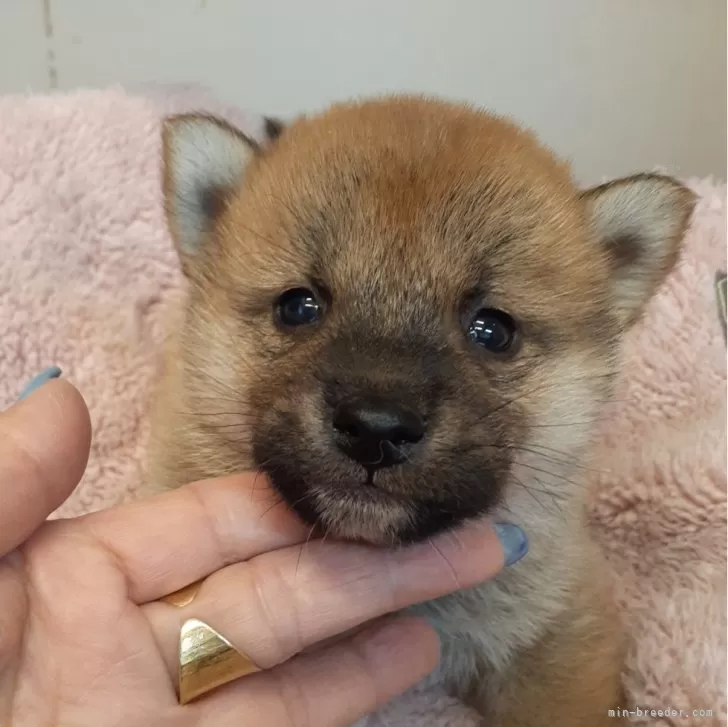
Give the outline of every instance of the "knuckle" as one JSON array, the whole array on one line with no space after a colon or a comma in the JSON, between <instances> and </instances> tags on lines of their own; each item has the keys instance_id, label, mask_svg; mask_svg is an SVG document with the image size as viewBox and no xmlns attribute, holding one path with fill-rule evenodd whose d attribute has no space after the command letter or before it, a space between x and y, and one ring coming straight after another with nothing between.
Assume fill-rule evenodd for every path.
<instances>
[{"instance_id":1,"label":"knuckle","mask_svg":"<svg viewBox=\"0 0 728 727\"><path fill-rule=\"evenodd\" d=\"M186 488L186 493L193 499L196 506L199 511L203 516L206 530L212 543L212 547L220 562L225 565L235 562L235 558L228 544L221 535L214 515L207 497L205 495L205 489L196 482Z\"/></svg>"},{"instance_id":2,"label":"knuckle","mask_svg":"<svg viewBox=\"0 0 728 727\"><path fill-rule=\"evenodd\" d=\"M266 664L259 664L267 668L282 663L301 650L303 645L298 616L298 600L295 593L278 569L267 568L259 560L255 559L247 563L248 592L253 598L249 605L255 613L254 626L260 633L259 638L264 647Z\"/></svg>"},{"instance_id":3,"label":"knuckle","mask_svg":"<svg viewBox=\"0 0 728 727\"><path fill-rule=\"evenodd\" d=\"M397 570L398 565L392 553L387 553L384 561L383 576L382 580L387 606L384 612L391 613L403 607L401 589L398 583Z\"/></svg>"}]
</instances>

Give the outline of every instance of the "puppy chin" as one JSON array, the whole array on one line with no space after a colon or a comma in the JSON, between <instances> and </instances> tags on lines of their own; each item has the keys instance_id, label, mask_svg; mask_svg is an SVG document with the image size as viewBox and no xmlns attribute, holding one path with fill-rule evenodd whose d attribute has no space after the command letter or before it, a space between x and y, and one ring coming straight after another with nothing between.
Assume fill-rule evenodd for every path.
<instances>
[{"instance_id":1,"label":"puppy chin","mask_svg":"<svg viewBox=\"0 0 728 727\"><path fill-rule=\"evenodd\" d=\"M355 493L343 494L339 492L333 493L320 490L312 493L316 509L320 514L321 526L335 537L348 540L361 541L378 546L392 546L402 543L404 533L411 532L415 519L415 507L406 503L389 498L377 502L377 495L371 496L375 493Z\"/></svg>"}]
</instances>

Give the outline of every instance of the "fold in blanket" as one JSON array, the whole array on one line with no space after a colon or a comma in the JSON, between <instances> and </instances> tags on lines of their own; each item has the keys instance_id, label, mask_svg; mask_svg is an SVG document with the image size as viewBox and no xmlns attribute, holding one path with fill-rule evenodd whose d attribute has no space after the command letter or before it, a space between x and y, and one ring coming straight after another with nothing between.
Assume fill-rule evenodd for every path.
<instances>
[{"instance_id":1,"label":"fold in blanket","mask_svg":"<svg viewBox=\"0 0 728 727\"><path fill-rule=\"evenodd\" d=\"M147 431L146 408L162 334L163 306L179 292L182 281L164 223L160 198L159 125L162 114L195 109L217 112L257 137L262 119L221 105L202 89L156 87L131 93L120 89L43 97L0 98L0 320L3 332L0 350L0 403L9 405L27 380L50 364L59 364L88 400L95 432L92 455L82 484L58 514L69 515L113 505L132 496L141 481ZM716 301L715 274L726 267L726 186L707 179L688 182L700 197L682 263L650 307L644 321L628 340L618 402L610 411L596 454L599 472L593 473L590 515L593 530L608 555L618 581L620 604L633 639L624 678L632 705L644 709L681 708L689 713L680 725L725 725L726 645L726 353ZM465 708L440 693L413 691L367 721L369 727L468 727L476 722ZM635 725L674 724L661 718L635 718ZM690 716L699 709L714 711L712 717Z\"/></svg>"}]
</instances>

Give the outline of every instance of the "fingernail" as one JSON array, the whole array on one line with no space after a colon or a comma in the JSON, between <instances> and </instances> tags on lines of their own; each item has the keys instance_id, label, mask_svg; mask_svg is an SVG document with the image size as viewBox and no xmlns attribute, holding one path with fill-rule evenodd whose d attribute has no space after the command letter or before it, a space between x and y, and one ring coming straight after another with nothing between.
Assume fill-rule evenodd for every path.
<instances>
[{"instance_id":1,"label":"fingernail","mask_svg":"<svg viewBox=\"0 0 728 727\"><path fill-rule=\"evenodd\" d=\"M522 529L514 524L506 523L496 523L494 528L504 550L506 567L513 565L524 557L528 551L528 541L526 536Z\"/></svg>"},{"instance_id":2,"label":"fingernail","mask_svg":"<svg viewBox=\"0 0 728 727\"><path fill-rule=\"evenodd\" d=\"M52 366L33 378L22 390L18 398L20 400L24 399L44 384L50 380L60 377L62 373L61 369L56 366Z\"/></svg>"}]
</instances>

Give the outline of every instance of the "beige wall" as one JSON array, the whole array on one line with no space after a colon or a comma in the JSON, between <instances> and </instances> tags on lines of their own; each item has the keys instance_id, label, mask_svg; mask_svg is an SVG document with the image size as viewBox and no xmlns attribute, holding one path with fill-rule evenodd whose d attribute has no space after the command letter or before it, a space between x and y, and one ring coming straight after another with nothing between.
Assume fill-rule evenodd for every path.
<instances>
[{"instance_id":1,"label":"beige wall","mask_svg":"<svg viewBox=\"0 0 728 727\"><path fill-rule=\"evenodd\" d=\"M256 110L285 115L318 108L336 99L390 90L424 91L475 102L515 117L536 129L559 153L572 159L577 174L584 182L660 165L679 175L726 175L726 0L273 0L0 0L0 93L153 81L195 81L207 84L231 102Z\"/></svg>"}]
</instances>

